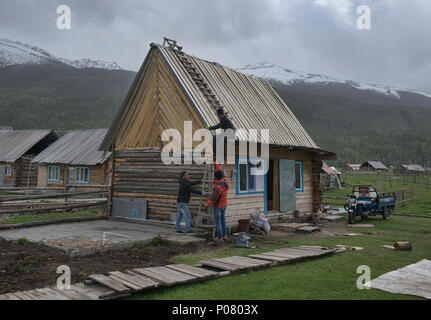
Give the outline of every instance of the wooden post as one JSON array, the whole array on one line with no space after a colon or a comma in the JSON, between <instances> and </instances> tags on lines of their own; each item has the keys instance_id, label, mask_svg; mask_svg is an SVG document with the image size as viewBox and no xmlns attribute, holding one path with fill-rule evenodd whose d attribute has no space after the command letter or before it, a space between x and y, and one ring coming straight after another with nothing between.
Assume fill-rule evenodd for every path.
<instances>
[{"instance_id":1,"label":"wooden post","mask_svg":"<svg viewBox=\"0 0 431 320\"><path fill-rule=\"evenodd\" d=\"M111 146L111 180L110 187L108 184L108 205L107 210L108 216L112 216L113 198L114 187L115 179L115 145L114 142Z\"/></svg>"},{"instance_id":2,"label":"wooden post","mask_svg":"<svg viewBox=\"0 0 431 320\"><path fill-rule=\"evenodd\" d=\"M319 160L313 160L312 163L312 175L313 197L313 212L315 213L319 211L321 206L322 200L322 193L320 185L321 174L320 174L322 169L323 163L323 161Z\"/></svg>"}]
</instances>

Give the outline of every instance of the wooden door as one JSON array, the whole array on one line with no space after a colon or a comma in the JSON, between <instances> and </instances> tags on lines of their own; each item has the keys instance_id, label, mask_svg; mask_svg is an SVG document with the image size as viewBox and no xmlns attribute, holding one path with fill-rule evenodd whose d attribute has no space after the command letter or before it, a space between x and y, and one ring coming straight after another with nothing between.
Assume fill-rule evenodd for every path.
<instances>
[{"instance_id":1,"label":"wooden door","mask_svg":"<svg viewBox=\"0 0 431 320\"><path fill-rule=\"evenodd\" d=\"M267 176L267 183L265 187L267 192L266 191L267 197L267 210L272 211L279 212L279 163L278 159L270 159L268 171Z\"/></svg>"},{"instance_id":2,"label":"wooden door","mask_svg":"<svg viewBox=\"0 0 431 320\"><path fill-rule=\"evenodd\" d=\"M292 211L296 210L296 196L295 173L295 160L285 159L279 159L279 195L280 211Z\"/></svg>"}]
</instances>

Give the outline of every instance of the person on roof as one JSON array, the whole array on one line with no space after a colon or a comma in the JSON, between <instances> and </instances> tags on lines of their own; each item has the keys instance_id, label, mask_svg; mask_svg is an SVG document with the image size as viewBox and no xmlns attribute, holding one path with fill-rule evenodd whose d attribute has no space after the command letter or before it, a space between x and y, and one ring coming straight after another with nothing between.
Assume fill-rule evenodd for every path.
<instances>
[{"instance_id":1,"label":"person on roof","mask_svg":"<svg viewBox=\"0 0 431 320\"><path fill-rule=\"evenodd\" d=\"M216 157L218 162L221 162L224 156L224 144L226 140L230 141L227 137L231 137L232 140L231 132L224 132L230 129L235 133L236 129L232 122L225 113L223 108L219 108L217 111L217 115L219 119L219 124L212 126L206 126L206 129L211 130L223 129L223 133L218 134L213 140L213 152Z\"/></svg>"},{"instance_id":2,"label":"person on roof","mask_svg":"<svg viewBox=\"0 0 431 320\"><path fill-rule=\"evenodd\" d=\"M193 189L192 186L202 183L201 181L190 181L187 171L183 171L180 176L179 183L179 187L177 199L177 205L176 230L176 234L183 234L180 227L182 217L183 215L185 220L186 226L186 234L192 234L194 233L191 228L191 216L190 211L188 206L190 199L191 193L202 195L200 194L206 195L206 193L198 190Z\"/></svg>"},{"instance_id":3,"label":"person on roof","mask_svg":"<svg viewBox=\"0 0 431 320\"><path fill-rule=\"evenodd\" d=\"M235 131L236 129L232 122L227 116L225 113L223 108L219 108L217 111L217 115L219 119L220 123L214 126L207 126L205 127L209 130L213 130L222 129L224 130L231 129Z\"/></svg>"},{"instance_id":4,"label":"person on roof","mask_svg":"<svg viewBox=\"0 0 431 320\"><path fill-rule=\"evenodd\" d=\"M222 242L227 239L226 215L227 201L227 193L229 188L228 181L225 176L224 172L220 165L215 164L216 168L216 172L214 174L213 189L213 193L210 195L209 200L205 206L206 207L213 206L213 211L214 219L216 230L216 242Z\"/></svg>"}]
</instances>

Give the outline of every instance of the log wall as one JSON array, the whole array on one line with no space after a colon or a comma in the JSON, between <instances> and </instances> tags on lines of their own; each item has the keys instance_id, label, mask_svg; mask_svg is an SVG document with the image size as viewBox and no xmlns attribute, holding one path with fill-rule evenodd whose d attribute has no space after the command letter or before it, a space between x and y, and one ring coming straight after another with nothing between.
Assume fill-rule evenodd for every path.
<instances>
[{"instance_id":1,"label":"log wall","mask_svg":"<svg viewBox=\"0 0 431 320\"><path fill-rule=\"evenodd\" d=\"M201 180L204 174L205 166L193 165L166 165L161 162L159 148L116 151L114 175L113 197L134 198L148 200L148 218L152 220L170 221L172 214L177 213L176 200L178 189L178 179L182 171L187 171L192 180ZM308 213L315 211L320 207L320 169L321 161L312 161L310 153L292 153L288 156L296 160L303 160L304 184L304 192L297 192L297 210ZM239 219L248 217L257 212L265 212L265 194L236 195L236 182L235 165L225 165L224 167L229 184L227 218L227 222L235 222ZM200 197L191 195L190 208L193 215L197 213ZM273 155L287 158L286 154ZM200 190L200 184L194 188ZM319 172L316 177L314 171ZM314 191L317 186L317 192Z\"/></svg>"},{"instance_id":2,"label":"log wall","mask_svg":"<svg viewBox=\"0 0 431 320\"><path fill-rule=\"evenodd\" d=\"M198 181L203 179L205 169L204 165L168 165L163 164L160 158L160 149L148 149L142 150L116 151L114 175L113 197L135 198L148 200L148 218L152 220L170 221L171 215L177 212L176 202L179 184L178 183L179 177L182 171L187 171L192 181ZM235 165L226 165L225 168L227 178L229 183L227 221L236 221L241 218L248 218L250 214L259 211L264 212L264 194L252 195L246 195L236 196L236 182L232 177ZM201 197L192 195L191 200L189 205L192 215L197 214L200 198ZM201 183L193 187L198 190L201 190Z\"/></svg>"},{"instance_id":3,"label":"log wall","mask_svg":"<svg viewBox=\"0 0 431 320\"><path fill-rule=\"evenodd\" d=\"M124 151L115 151L113 197L119 197L143 199L148 200L148 206L147 210L148 219L155 220L169 221L171 218L171 214L177 212L176 202L179 184L178 183L179 178L182 171L188 171L191 180L196 181L200 181L204 177L205 165L165 165L161 160L159 148L153 149L143 149ZM196 214L199 206L200 196L192 194L191 200L189 206L192 214ZM193 187L196 189L201 190L200 184Z\"/></svg>"},{"instance_id":4,"label":"log wall","mask_svg":"<svg viewBox=\"0 0 431 320\"><path fill-rule=\"evenodd\" d=\"M0 163L0 167L1 166L11 165L11 175L3 177L3 186L24 187L37 187L38 171L38 166L31 163L31 157L26 156L22 156L22 157L18 159L13 163Z\"/></svg>"}]
</instances>

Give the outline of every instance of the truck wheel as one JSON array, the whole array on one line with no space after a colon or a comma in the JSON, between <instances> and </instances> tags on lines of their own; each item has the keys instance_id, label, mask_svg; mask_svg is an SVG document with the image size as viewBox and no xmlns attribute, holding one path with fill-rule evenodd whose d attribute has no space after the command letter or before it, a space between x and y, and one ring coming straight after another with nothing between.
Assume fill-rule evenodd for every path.
<instances>
[{"instance_id":1,"label":"truck wheel","mask_svg":"<svg viewBox=\"0 0 431 320\"><path fill-rule=\"evenodd\" d=\"M356 220L356 218L354 214L355 213L350 213L349 212L348 217L349 224L355 224Z\"/></svg>"},{"instance_id":2,"label":"truck wheel","mask_svg":"<svg viewBox=\"0 0 431 320\"><path fill-rule=\"evenodd\" d=\"M382 216L384 220L388 220L390 217L391 211L389 207L384 207L382 212Z\"/></svg>"}]
</instances>

